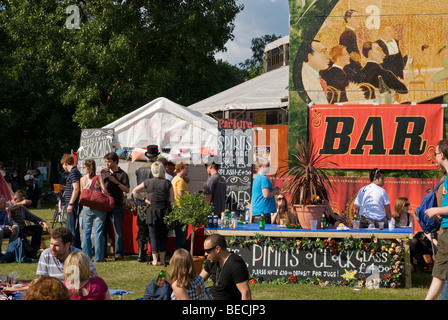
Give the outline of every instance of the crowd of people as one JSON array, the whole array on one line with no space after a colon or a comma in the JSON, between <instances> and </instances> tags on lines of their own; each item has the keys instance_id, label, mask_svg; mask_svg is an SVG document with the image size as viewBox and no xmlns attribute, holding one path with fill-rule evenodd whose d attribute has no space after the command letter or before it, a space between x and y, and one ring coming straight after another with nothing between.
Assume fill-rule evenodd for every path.
<instances>
[{"instance_id":1,"label":"crowd of people","mask_svg":"<svg viewBox=\"0 0 448 320\"><path fill-rule=\"evenodd\" d=\"M137 203L139 232L136 240L139 244L139 262L146 262L146 251L151 243L151 265L171 265L171 272L168 281L172 289L171 299L219 299L228 288L232 289L231 299L250 298L247 267L235 280L232 275L227 274L234 264L245 265L242 259L227 250L224 238L217 240L213 236L204 243L205 254L216 267L212 269L219 275L224 270L222 279L206 291L204 285L204 278L196 274L191 255L185 249L187 234L182 228L182 224L178 222L174 228L176 233L175 250L169 262L165 260L168 230L163 218L169 213L173 205L178 205L177 200L188 191L188 164L180 163L174 164L159 156L158 145L149 145L145 154L149 161L136 171L137 186L131 191L128 174L118 166L119 159L116 153L112 152L105 155L106 168L97 175L95 160L89 159L83 162L84 177L76 167L74 156L65 153L60 160L67 177L64 188L65 208L67 215L67 227L51 230L46 222L30 212L27 207L31 204L23 190L16 191L12 200L8 202L5 197L0 197L0 223L5 226L0 232L0 238L9 237L10 243L19 237L25 241L27 236L32 235L31 242L33 257L39 259L36 275L41 276L30 285L25 299L51 299L56 293L51 288L61 288L57 281L62 282L68 290L58 290L58 299L70 299L74 300L87 299L110 299L107 284L99 277L94 264L106 261L107 253L107 226L111 227L115 235L115 260L124 260L124 235L123 231L124 205L123 195L130 192ZM226 183L223 177L218 173L219 165L212 163L205 168L209 176L204 191L206 200L212 203L214 212L223 212L225 208ZM93 188L114 198L115 205L112 211L104 212L79 204L81 191L93 185ZM38 257L43 230L51 232L50 247L42 251ZM245 282L244 290L235 289L241 282ZM25 219L35 224L24 225ZM226 263L228 256L233 257Z\"/></svg>"},{"instance_id":2,"label":"crowd of people","mask_svg":"<svg viewBox=\"0 0 448 320\"><path fill-rule=\"evenodd\" d=\"M247 267L243 259L239 255L229 251L224 237L215 233L204 240L204 250L207 261L204 268L199 275L196 271L191 254L186 250L182 248L175 250L170 260L170 272L168 277L162 280L170 287L170 300L251 300L251 291L249 285L249 275ZM70 230L64 227L52 229L50 247L44 250L40 256L36 272L39 277L31 282L23 298L25 300L111 300L109 288L106 282L99 274L92 260L83 252L72 245L74 239ZM206 288L205 281L211 277L213 284Z\"/></svg>"},{"instance_id":3,"label":"crowd of people","mask_svg":"<svg viewBox=\"0 0 448 320\"><path fill-rule=\"evenodd\" d=\"M139 262L146 262L146 252L150 242L152 265L170 265L171 271L167 281L171 290L170 299L251 299L247 266L240 256L229 251L224 237L215 233L205 239L203 247L207 260L200 274L196 274L191 255L185 248L187 235L179 222L175 227L176 238L174 252L169 262L165 260L169 227L163 219L177 203L178 199L188 191L188 165L181 162L175 165L160 157L158 146L150 145L147 149L148 162L136 171L137 186L131 191L128 174L118 166L118 156L113 152L105 155L106 167L97 176L95 160L86 160L82 166L87 175L82 176L75 165L73 156L66 154L61 159L62 166L68 175L65 187L65 196L67 216L67 227L51 230L50 246L40 254L36 274L42 276L30 285L26 298L34 299L55 293L50 288L62 288L54 279L60 281L67 290L58 289L60 299L110 299L107 283L98 275L94 263L104 262L107 255L106 238L107 224L113 228L115 235L115 260L124 260L124 243L123 226L124 208L123 195L130 192L137 203L139 232L136 240L139 244ZM384 188L385 178L383 169L374 168L370 173L370 183L359 190L354 203L354 214L359 217L361 229L393 221L399 226L412 226L413 220L408 212L410 204L407 197L398 197L392 211L389 198ZM36 258L40 248L42 231L50 231L47 223L29 211L30 201L23 190L17 190L11 201L0 195L0 240L9 237L10 242L31 236L30 249ZM279 187L273 187L268 175L271 163L262 157L256 162L257 172L253 180L251 222L259 222L263 213L266 224L279 224L282 218L289 224L295 224L299 221L288 204L286 195L281 193ZM411 256L415 266L417 258L423 258L427 265L426 272L433 272L433 280L427 298L437 297L443 288L445 270L444 257L446 249L444 233L437 238L426 234L416 235L411 241ZM206 201L212 202L214 213L225 211L226 181L219 173L219 165L213 163L205 166L209 177L204 189ZM79 205L79 197L82 190L92 186L99 191L111 195L115 201L115 208L108 213ZM437 216L442 222L442 228L446 228L446 182L438 193L438 207L427 210L428 217ZM448 169L448 140L441 140L437 146L435 156L442 168ZM343 218L333 212L327 200L327 217L330 224L337 225ZM436 260L432 260L434 253L431 248L435 244L438 250ZM214 284L210 288L205 288L205 281L210 278ZM82 237L80 233L80 216L82 216ZM25 224L26 219L35 224ZM94 235L94 247L91 239Z\"/></svg>"}]
</instances>

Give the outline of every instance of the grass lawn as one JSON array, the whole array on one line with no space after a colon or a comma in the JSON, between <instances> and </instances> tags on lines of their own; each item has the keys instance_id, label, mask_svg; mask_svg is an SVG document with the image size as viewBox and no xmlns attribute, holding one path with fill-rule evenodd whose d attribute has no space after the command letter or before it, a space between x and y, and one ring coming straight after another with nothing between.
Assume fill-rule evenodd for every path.
<instances>
[{"instance_id":1,"label":"grass lawn","mask_svg":"<svg viewBox=\"0 0 448 320\"><path fill-rule=\"evenodd\" d=\"M326 286L298 284L274 284L260 283L250 284L253 299L258 300L379 300L424 300L431 281L431 275L424 273L412 273L412 288L406 289L399 289L381 288L377 290L370 290L366 288L359 288L336 286ZM135 293L122 296L124 300L134 300L143 297L145 286L151 282L162 268L137 262L137 255L126 255L124 261L114 261L113 257L106 262L96 264L97 271L111 289L119 289L133 292ZM18 263L0 264L0 273L9 273L17 271L21 280L31 280L37 278L36 272L37 262L33 263ZM35 214L50 222L52 218L52 209L49 204L43 209L36 209L30 210ZM210 280L205 286L211 285ZM119 299L116 295L112 299Z\"/></svg>"}]
</instances>

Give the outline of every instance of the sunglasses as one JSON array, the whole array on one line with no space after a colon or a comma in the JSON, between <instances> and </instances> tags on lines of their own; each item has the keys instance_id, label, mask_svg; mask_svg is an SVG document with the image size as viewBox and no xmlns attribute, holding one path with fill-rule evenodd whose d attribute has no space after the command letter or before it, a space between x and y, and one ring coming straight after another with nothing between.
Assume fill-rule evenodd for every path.
<instances>
[{"instance_id":1,"label":"sunglasses","mask_svg":"<svg viewBox=\"0 0 448 320\"><path fill-rule=\"evenodd\" d=\"M214 247L207 249L204 248L204 251L208 254L218 246L214 246Z\"/></svg>"}]
</instances>

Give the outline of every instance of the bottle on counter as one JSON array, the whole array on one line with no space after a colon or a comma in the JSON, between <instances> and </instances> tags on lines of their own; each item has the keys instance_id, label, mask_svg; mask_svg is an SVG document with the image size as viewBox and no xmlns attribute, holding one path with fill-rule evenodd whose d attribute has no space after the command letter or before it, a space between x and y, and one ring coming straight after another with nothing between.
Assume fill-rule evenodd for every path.
<instances>
[{"instance_id":1,"label":"bottle on counter","mask_svg":"<svg viewBox=\"0 0 448 320\"><path fill-rule=\"evenodd\" d=\"M249 208L246 209L245 218L245 222L248 223L250 222L250 215Z\"/></svg>"},{"instance_id":2,"label":"bottle on counter","mask_svg":"<svg viewBox=\"0 0 448 320\"><path fill-rule=\"evenodd\" d=\"M321 229L326 229L327 225L326 217L325 212L323 215L322 213L321 225Z\"/></svg>"},{"instance_id":3,"label":"bottle on counter","mask_svg":"<svg viewBox=\"0 0 448 320\"><path fill-rule=\"evenodd\" d=\"M264 230L265 228L265 220L264 213L261 213L260 220L259 225L260 223L260 229Z\"/></svg>"}]
</instances>

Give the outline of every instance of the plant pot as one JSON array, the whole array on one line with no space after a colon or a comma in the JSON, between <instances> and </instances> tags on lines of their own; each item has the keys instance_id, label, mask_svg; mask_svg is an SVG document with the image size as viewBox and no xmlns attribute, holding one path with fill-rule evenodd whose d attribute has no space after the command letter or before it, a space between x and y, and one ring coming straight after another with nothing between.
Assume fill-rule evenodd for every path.
<instances>
[{"instance_id":1,"label":"plant pot","mask_svg":"<svg viewBox=\"0 0 448 320\"><path fill-rule=\"evenodd\" d=\"M202 272L203 263L205 259L205 257L203 256L194 256L193 259L194 266L197 274L200 274L201 270Z\"/></svg>"},{"instance_id":2,"label":"plant pot","mask_svg":"<svg viewBox=\"0 0 448 320\"><path fill-rule=\"evenodd\" d=\"M325 212L326 206L324 205L294 205L294 210L296 211L298 219L300 224L303 229L311 229L310 220L317 220L317 229L321 229L321 222L322 216Z\"/></svg>"}]
</instances>

